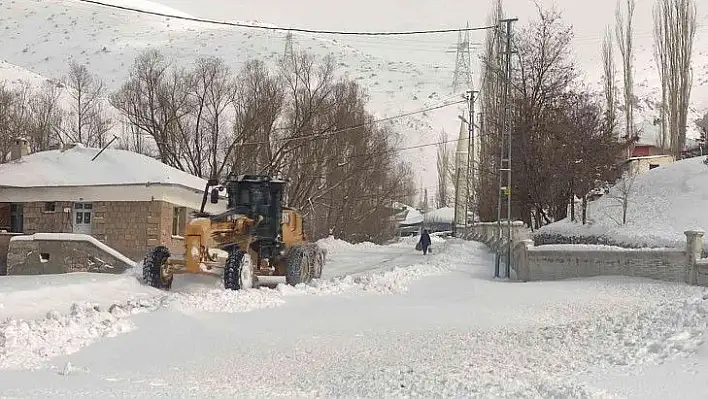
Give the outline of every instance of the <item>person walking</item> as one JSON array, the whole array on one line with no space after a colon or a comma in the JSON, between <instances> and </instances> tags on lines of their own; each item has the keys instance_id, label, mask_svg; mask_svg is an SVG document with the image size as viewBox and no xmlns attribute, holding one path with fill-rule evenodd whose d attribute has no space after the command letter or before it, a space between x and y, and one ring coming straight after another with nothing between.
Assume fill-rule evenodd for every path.
<instances>
[{"instance_id":1,"label":"person walking","mask_svg":"<svg viewBox=\"0 0 708 399\"><path fill-rule=\"evenodd\" d=\"M429 233L427 229L424 229L420 237L420 241L419 242L421 246L424 255L426 255L427 254L431 243L431 239Z\"/></svg>"}]
</instances>

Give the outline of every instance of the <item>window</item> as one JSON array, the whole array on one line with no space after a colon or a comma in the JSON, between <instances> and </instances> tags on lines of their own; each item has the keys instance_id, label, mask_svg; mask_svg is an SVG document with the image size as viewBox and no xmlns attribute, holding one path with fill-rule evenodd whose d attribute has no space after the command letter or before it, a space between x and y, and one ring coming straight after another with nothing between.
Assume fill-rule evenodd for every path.
<instances>
[{"instance_id":1,"label":"window","mask_svg":"<svg viewBox=\"0 0 708 399\"><path fill-rule=\"evenodd\" d=\"M184 236L184 231L186 220L186 207L174 207L173 210L172 236Z\"/></svg>"},{"instance_id":2,"label":"window","mask_svg":"<svg viewBox=\"0 0 708 399\"><path fill-rule=\"evenodd\" d=\"M44 212L51 213L52 213L56 211L56 202L45 202L44 205Z\"/></svg>"},{"instance_id":3,"label":"window","mask_svg":"<svg viewBox=\"0 0 708 399\"><path fill-rule=\"evenodd\" d=\"M656 168L660 166L661 165L655 164L650 164L649 167L650 170Z\"/></svg>"},{"instance_id":4,"label":"window","mask_svg":"<svg viewBox=\"0 0 708 399\"><path fill-rule=\"evenodd\" d=\"M10 207L10 232L22 233L24 232L23 209L23 204L19 203L12 203Z\"/></svg>"}]
</instances>

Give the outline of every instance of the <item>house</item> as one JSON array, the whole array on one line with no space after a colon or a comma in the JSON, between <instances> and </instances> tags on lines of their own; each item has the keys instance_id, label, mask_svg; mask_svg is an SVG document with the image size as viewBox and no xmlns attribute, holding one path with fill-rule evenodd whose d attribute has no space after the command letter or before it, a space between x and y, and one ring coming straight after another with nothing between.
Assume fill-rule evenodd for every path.
<instances>
[{"instance_id":1,"label":"house","mask_svg":"<svg viewBox=\"0 0 708 399\"><path fill-rule=\"evenodd\" d=\"M23 234L46 233L77 233L90 235L133 260L141 260L148 249L158 245L165 245L175 253L183 253L183 237L184 227L192 211L200 208L207 181L168 166L150 157L125 150L88 148L78 144L66 146L61 149L28 154L25 140L18 140L13 148L11 161L0 165L0 230ZM225 210L225 201L215 205L207 203L207 211L218 212Z\"/></svg>"},{"instance_id":2,"label":"house","mask_svg":"<svg viewBox=\"0 0 708 399\"><path fill-rule=\"evenodd\" d=\"M655 168L675 161L673 155L647 155L645 156L634 156L625 160L625 167L631 174L641 174Z\"/></svg>"}]
</instances>

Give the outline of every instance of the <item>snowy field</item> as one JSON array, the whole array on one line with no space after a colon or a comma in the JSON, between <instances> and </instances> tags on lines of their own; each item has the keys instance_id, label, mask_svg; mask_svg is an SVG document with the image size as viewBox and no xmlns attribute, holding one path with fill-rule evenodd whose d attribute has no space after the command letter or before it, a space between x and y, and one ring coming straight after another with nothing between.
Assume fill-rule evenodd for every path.
<instances>
[{"instance_id":1,"label":"snowy field","mask_svg":"<svg viewBox=\"0 0 708 399\"><path fill-rule=\"evenodd\" d=\"M133 397L413 397L583 397L644 396L623 383L630 371L648 380L674 364L694 363L708 372L702 344L708 321L708 302L704 301L702 288L630 278L601 278L535 283L517 283L493 280L493 257L482 244L434 238L432 255L425 256L413 249L415 241L410 239L392 245L350 244L328 238L319 242L330 250L324 276L307 286L252 289L240 292L224 291L216 279L177 276L172 292L163 292L138 284L135 270L120 276L78 274L55 276L2 278L0 295L0 388L0 397Z\"/></svg>"}]
</instances>

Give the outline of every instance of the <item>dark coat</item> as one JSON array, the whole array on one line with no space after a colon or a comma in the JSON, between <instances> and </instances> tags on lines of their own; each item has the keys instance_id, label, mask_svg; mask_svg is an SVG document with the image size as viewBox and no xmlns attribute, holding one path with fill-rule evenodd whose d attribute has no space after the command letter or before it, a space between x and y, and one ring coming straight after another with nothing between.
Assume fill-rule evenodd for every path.
<instances>
[{"instance_id":1,"label":"dark coat","mask_svg":"<svg viewBox=\"0 0 708 399\"><path fill-rule=\"evenodd\" d=\"M420 240L421 246L426 247L430 246L431 243L431 239L429 234L425 232L424 231L421 235Z\"/></svg>"}]
</instances>

